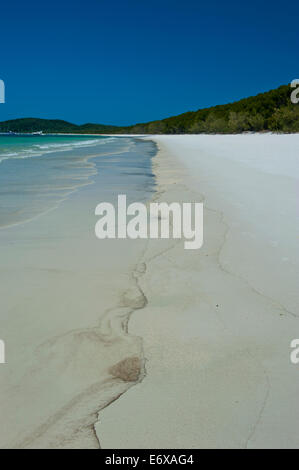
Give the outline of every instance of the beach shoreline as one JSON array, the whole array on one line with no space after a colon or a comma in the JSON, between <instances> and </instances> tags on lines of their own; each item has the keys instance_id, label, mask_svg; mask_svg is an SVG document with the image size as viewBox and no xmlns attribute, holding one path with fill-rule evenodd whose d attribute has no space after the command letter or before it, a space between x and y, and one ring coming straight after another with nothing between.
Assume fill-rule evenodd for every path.
<instances>
[{"instance_id":1,"label":"beach shoreline","mask_svg":"<svg viewBox=\"0 0 299 470\"><path fill-rule=\"evenodd\" d=\"M298 446L298 417L296 396L299 385L298 371L290 361L290 343L298 329L298 318L295 307L298 303L295 287L298 270L298 258L288 258L287 251L294 255L295 226L290 214L294 207L297 186L292 178L299 143L298 136L249 135L245 136L215 136L196 136L150 136L160 148L153 162L153 170L157 179L157 198L166 202L203 201L205 209L204 245L197 253L184 250L182 240L149 240L143 261L146 267L138 281L148 300L147 305L130 318L129 333L143 338L146 373L144 379L108 407L101 411L96 429L104 449L147 448L290 448ZM250 210L252 193L248 191L248 186L254 188L258 197L264 194L259 213L251 210L249 218L243 220L240 214ZM270 239L266 224L261 223L265 217L263 210L267 212L273 235ZM273 199L278 183L283 190L283 201ZM289 223L280 231L277 214ZM234 186L240 199L234 200L229 188ZM281 212L284 202L289 204L285 218ZM281 154L289 158L280 163ZM267 199L276 203L273 208Z\"/></svg>"},{"instance_id":2,"label":"beach shoreline","mask_svg":"<svg viewBox=\"0 0 299 470\"><path fill-rule=\"evenodd\" d=\"M154 142L158 149L150 169L142 166L138 149L127 166L113 154L104 156L96 184L88 184L60 203L58 208L27 223L9 227L0 232L2 254L1 279L1 294L3 306L2 330L8 345L8 368L0 370L2 383L1 400L6 431L0 435L3 448L99 448L107 449L158 448L223 448L296 447L298 441L296 400L299 383L297 368L290 361L290 343L298 334L298 295L296 287L299 262L295 247L297 225L293 215L296 207L299 136L255 135L237 136L141 136L140 142ZM126 187L135 188L131 200L143 197L145 202L204 202L204 246L199 250L184 250L184 239L110 240L99 243L94 234L94 207L102 200L114 200ZM109 173L112 164L117 168L117 178ZM156 179L153 190L151 181L152 173Z\"/></svg>"},{"instance_id":3,"label":"beach shoreline","mask_svg":"<svg viewBox=\"0 0 299 470\"><path fill-rule=\"evenodd\" d=\"M109 404L138 380L143 368L141 339L127 333L127 320L135 310L142 308L145 300L134 277L134 269L143 250L144 240L98 240L95 235L95 207L102 201L114 202L118 191L127 193L128 200L147 200L153 190L150 161L155 149L151 143L128 140L123 143L113 143L103 151L95 149L92 159L94 170L86 184L70 194L54 209L32 219L0 230L1 265L0 270L1 322L1 336L6 346L6 363L0 366L0 389L1 417L0 448L99 448L99 443L93 427L98 411ZM71 156L62 152L56 155L57 161Z\"/></svg>"}]
</instances>

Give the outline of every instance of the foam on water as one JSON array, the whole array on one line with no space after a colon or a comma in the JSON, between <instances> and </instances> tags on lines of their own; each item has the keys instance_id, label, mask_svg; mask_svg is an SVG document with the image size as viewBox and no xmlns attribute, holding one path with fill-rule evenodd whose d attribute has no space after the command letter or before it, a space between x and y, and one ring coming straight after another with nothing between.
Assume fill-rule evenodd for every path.
<instances>
[{"instance_id":1,"label":"foam on water","mask_svg":"<svg viewBox=\"0 0 299 470\"><path fill-rule=\"evenodd\" d=\"M101 139L98 144L85 147L75 146L72 150L56 151L34 158L10 158L0 164L0 219L17 225L0 229L0 260L1 335L7 347L7 363L0 370L0 416L0 448L95 448L99 446L93 426L99 410L108 405L142 377L144 364L141 339L131 335L127 327L130 315L147 303L136 278L135 265L142 271L138 263L148 241L141 239L97 240L94 231L96 221L95 208L102 201L116 204L118 194L126 194L128 203L149 201L154 190L155 180L152 173L152 158L156 152L155 143L131 138Z\"/></svg>"},{"instance_id":2,"label":"foam on water","mask_svg":"<svg viewBox=\"0 0 299 470\"><path fill-rule=\"evenodd\" d=\"M105 154L121 153L127 149L129 144L128 139L121 139L106 137L98 137L94 138L78 136L36 136L32 137L0 136L0 229L12 225L27 221L54 208L71 193L80 187L90 183L92 176L97 172L93 158Z\"/></svg>"}]
</instances>

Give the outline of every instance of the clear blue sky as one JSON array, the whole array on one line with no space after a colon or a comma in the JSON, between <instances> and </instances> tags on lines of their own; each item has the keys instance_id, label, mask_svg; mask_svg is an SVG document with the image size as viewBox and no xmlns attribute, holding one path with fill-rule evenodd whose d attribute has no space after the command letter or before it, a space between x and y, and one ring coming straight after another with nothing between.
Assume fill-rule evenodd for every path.
<instances>
[{"instance_id":1,"label":"clear blue sky","mask_svg":"<svg viewBox=\"0 0 299 470\"><path fill-rule=\"evenodd\" d=\"M6 84L6 104L0 104L0 120L27 117L59 118L77 123L92 122L123 125L157 119L208 106L232 101L277 87L298 77L298 29L299 3L282 2L263 0L247 2L210 0L204 2L192 0L109 0L53 0L49 1L15 0L1 4L0 47L0 77Z\"/></svg>"}]
</instances>

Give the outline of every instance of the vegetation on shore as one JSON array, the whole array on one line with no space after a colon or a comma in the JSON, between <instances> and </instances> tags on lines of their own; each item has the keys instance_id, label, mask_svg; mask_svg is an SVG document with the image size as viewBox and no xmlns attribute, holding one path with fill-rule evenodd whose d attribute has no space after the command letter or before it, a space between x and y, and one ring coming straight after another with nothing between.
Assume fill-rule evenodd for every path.
<instances>
[{"instance_id":1,"label":"vegetation on shore","mask_svg":"<svg viewBox=\"0 0 299 470\"><path fill-rule=\"evenodd\" d=\"M293 104L290 98L292 90L287 84L276 89L231 103L189 112L161 120L124 127L95 124L76 125L65 121L28 118L0 122L0 132L32 132L41 131L48 133L103 134L107 133L150 134L184 134L217 133L224 134L229 133L258 132L267 131L289 133L299 132L299 105Z\"/></svg>"},{"instance_id":2,"label":"vegetation on shore","mask_svg":"<svg viewBox=\"0 0 299 470\"><path fill-rule=\"evenodd\" d=\"M85 124L80 126L61 120L53 120L34 118L23 118L0 122L0 132L11 132L28 133L41 131L45 133L70 133L87 134L92 133L96 134L113 132L118 127L114 126L109 126L94 124Z\"/></svg>"}]
</instances>

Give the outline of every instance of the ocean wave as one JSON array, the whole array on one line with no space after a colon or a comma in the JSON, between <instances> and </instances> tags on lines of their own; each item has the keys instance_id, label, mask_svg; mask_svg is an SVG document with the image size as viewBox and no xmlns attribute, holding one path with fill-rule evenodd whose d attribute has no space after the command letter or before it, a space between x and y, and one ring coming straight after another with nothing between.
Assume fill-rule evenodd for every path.
<instances>
[{"instance_id":1,"label":"ocean wave","mask_svg":"<svg viewBox=\"0 0 299 470\"><path fill-rule=\"evenodd\" d=\"M70 142L59 143L59 142L54 143L40 144L33 144L28 148L24 148L24 147L17 151L0 153L0 163L5 160L10 159L22 159L34 157L39 157L45 154L60 151L69 151L75 149L88 147L92 147L98 145L103 145L116 139L114 138L106 138L102 140L98 139L83 140Z\"/></svg>"},{"instance_id":2,"label":"ocean wave","mask_svg":"<svg viewBox=\"0 0 299 470\"><path fill-rule=\"evenodd\" d=\"M64 149L70 147L68 148L79 147L84 147L92 145L100 144L102 142L99 140L93 139L95 140L91 140L76 142L61 143L45 144L40 145L42 144L33 145L33 147L41 149L62 148Z\"/></svg>"}]
</instances>

